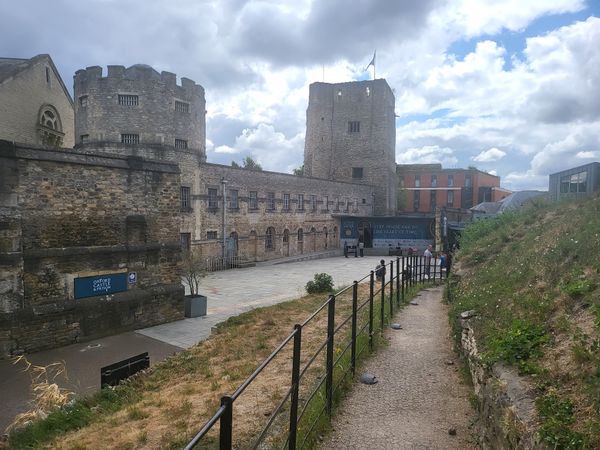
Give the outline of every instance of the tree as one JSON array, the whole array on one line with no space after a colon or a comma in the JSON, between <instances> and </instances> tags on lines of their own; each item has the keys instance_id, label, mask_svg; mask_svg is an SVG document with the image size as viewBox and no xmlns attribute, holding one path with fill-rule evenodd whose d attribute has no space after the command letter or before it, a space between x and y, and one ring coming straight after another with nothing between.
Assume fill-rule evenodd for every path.
<instances>
[{"instance_id":1,"label":"tree","mask_svg":"<svg viewBox=\"0 0 600 450\"><path fill-rule=\"evenodd\" d=\"M183 277L190 289L190 296L194 297L198 295L199 291L199 286L201 279L207 274L203 268L201 258L188 250L183 252L183 258L182 267Z\"/></svg>"},{"instance_id":2,"label":"tree","mask_svg":"<svg viewBox=\"0 0 600 450\"><path fill-rule=\"evenodd\" d=\"M231 166L235 168L243 168L248 170L261 171L263 170L261 165L255 161L252 157L248 156L247 155L242 162L242 166L241 166L237 163L234 161L232 161Z\"/></svg>"},{"instance_id":3,"label":"tree","mask_svg":"<svg viewBox=\"0 0 600 450\"><path fill-rule=\"evenodd\" d=\"M304 174L304 165L301 165L301 166L295 169L293 169L293 175L298 176L303 176Z\"/></svg>"}]
</instances>

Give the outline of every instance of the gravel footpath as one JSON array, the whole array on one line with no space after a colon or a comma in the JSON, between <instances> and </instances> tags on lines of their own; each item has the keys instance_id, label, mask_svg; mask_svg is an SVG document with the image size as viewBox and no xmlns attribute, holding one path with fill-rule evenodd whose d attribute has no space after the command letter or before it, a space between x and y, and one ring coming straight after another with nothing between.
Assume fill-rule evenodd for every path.
<instances>
[{"instance_id":1,"label":"gravel footpath","mask_svg":"<svg viewBox=\"0 0 600 450\"><path fill-rule=\"evenodd\" d=\"M470 389L464 384L458 371L458 361L451 347L447 308L442 302L442 288L433 288L423 291L416 299L419 305L408 305L396 315L395 321L402 325L402 330L387 330L389 346L382 348L367 362L360 372L367 372L376 376L379 381L376 385L366 385L357 382L338 410L332 424L333 430L319 446L323 449L477 449L469 427L475 414L468 400ZM449 430L456 430L456 435L450 434Z\"/></svg>"}]
</instances>

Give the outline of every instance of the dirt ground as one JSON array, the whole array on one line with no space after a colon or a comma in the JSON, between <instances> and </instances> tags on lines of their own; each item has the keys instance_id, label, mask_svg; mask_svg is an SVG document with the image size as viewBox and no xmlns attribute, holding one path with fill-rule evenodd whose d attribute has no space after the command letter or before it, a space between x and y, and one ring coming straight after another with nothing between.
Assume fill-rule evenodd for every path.
<instances>
[{"instance_id":1,"label":"dirt ground","mask_svg":"<svg viewBox=\"0 0 600 450\"><path fill-rule=\"evenodd\" d=\"M332 424L333 430L321 443L321 449L477 449L476 440L471 434L470 426L476 415L469 402L470 388L464 384L459 373L459 363L453 351L448 322L447 307L441 302L442 294L441 287L421 292L416 299L419 305L408 305L396 315L395 321L402 325L402 330L387 330L389 346L378 351L361 370L376 376L379 382L373 385L357 384L339 408Z\"/></svg>"}]
</instances>

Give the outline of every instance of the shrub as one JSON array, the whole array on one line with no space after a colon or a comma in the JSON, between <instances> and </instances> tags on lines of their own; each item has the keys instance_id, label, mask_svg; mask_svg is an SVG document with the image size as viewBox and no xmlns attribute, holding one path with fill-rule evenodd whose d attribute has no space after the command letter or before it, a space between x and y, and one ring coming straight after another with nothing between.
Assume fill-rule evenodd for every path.
<instances>
[{"instance_id":1,"label":"shrub","mask_svg":"<svg viewBox=\"0 0 600 450\"><path fill-rule=\"evenodd\" d=\"M306 291L310 294L326 292L331 292L333 289L333 278L329 274L325 273L318 273L314 275L314 280L308 282L305 287Z\"/></svg>"}]
</instances>

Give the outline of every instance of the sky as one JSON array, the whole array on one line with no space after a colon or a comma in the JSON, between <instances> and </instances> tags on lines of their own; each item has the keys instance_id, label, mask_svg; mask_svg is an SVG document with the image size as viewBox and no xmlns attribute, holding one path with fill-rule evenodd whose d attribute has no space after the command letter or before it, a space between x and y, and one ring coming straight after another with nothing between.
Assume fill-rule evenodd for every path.
<instances>
[{"instance_id":1,"label":"sky","mask_svg":"<svg viewBox=\"0 0 600 450\"><path fill-rule=\"evenodd\" d=\"M303 164L304 143L309 84L322 81L334 83L373 78L373 67L366 68L376 50L376 77L386 79L396 97L396 163L441 163L445 169L474 167L501 177L501 186L512 190L547 189L549 173L600 160L600 0L293 0L52 0L4 0L0 2L0 57L29 58L42 53L50 54L68 87L76 70L90 66L147 64L191 79L205 88L207 107L207 162L226 164L251 156L266 170L289 172Z\"/></svg>"}]
</instances>

